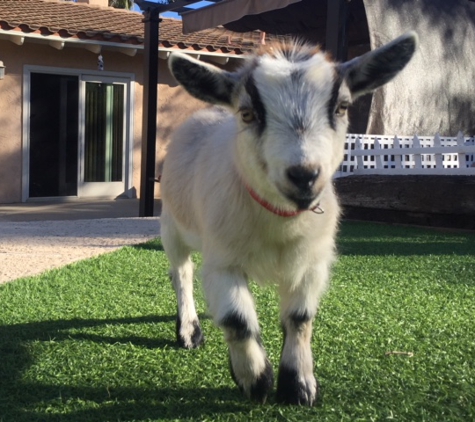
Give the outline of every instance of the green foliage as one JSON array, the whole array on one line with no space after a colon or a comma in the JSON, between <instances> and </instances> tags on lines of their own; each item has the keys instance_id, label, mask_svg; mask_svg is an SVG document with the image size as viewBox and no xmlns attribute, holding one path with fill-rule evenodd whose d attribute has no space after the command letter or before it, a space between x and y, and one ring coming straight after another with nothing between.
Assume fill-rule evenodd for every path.
<instances>
[{"instance_id":1,"label":"green foliage","mask_svg":"<svg viewBox=\"0 0 475 422\"><path fill-rule=\"evenodd\" d=\"M108 3L109 6L115 8L125 9L130 10L133 6L134 3L133 0L109 0Z\"/></svg>"},{"instance_id":2,"label":"green foliage","mask_svg":"<svg viewBox=\"0 0 475 422\"><path fill-rule=\"evenodd\" d=\"M475 339L473 335L475 307L475 235L360 223L345 223L342 227L339 244L340 259L335 267L332 283L315 323L313 344L317 375L322 389L321 399L315 408L279 406L273 400L262 406L250 403L240 395L228 372L227 353L221 334L207 317L199 282L196 288L197 303L207 341L203 349L188 351L177 348L175 342L175 298L167 276L168 265L159 240L81 262L35 277L19 280L0 287L0 422L43 421L160 421L179 420L202 421L303 421L466 421L475 420ZM273 288L259 289L252 285L262 326L264 343L275 368L278 364L282 338L278 320L278 299Z\"/></svg>"}]
</instances>

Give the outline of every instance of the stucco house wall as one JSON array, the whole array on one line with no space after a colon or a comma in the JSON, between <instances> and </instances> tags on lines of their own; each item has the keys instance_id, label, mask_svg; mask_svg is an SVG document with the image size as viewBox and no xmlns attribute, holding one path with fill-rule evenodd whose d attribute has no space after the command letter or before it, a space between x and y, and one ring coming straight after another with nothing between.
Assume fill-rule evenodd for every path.
<instances>
[{"instance_id":1,"label":"stucco house wall","mask_svg":"<svg viewBox=\"0 0 475 422\"><path fill-rule=\"evenodd\" d=\"M15 45L9 42L0 42L1 60L8 65L7 72L4 79L0 81L0 202L4 203L9 202L19 202L21 199L21 184L22 160L21 147L22 143L21 139L22 133L22 76L21 72L22 66L19 60L13 60L14 56L19 56L15 49Z\"/></svg>"},{"instance_id":2,"label":"stucco house wall","mask_svg":"<svg viewBox=\"0 0 475 422\"><path fill-rule=\"evenodd\" d=\"M59 51L47 45L26 43L22 46L18 46L9 41L0 40L1 59L6 65L5 78L0 81L0 203L22 202L23 146L23 142L27 135L23 122L23 79L25 66L36 66L56 68L67 70L97 73L97 55L80 48L72 48ZM159 60L159 95L157 119L158 124L157 135L157 172L166 150L166 146L172 131L194 111L206 105L187 95L182 88L178 87L170 74L165 60ZM136 57L128 57L121 53L103 52L105 68L104 76L112 69L114 74L121 73L132 74L135 81L133 85L132 115L133 123L132 148L133 152L132 163L132 188L139 193L141 154L143 89L143 55L138 53ZM156 197L160 196L159 185L156 186Z\"/></svg>"},{"instance_id":3,"label":"stucco house wall","mask_svg":"<svg viewBox=\"0 0 475 422\"><path fill-rule=\"evenodd\" d=\"M46 44L25 41L23 45L19 46L8 40L0 39L0 58L6 66L5 78L0 81L0 203L15 203L24 200L25 159L23 149L28 136L28 128L25 122L25 113L27 113L25 85L25 69L37 65L42 69L53 68L59 71L98 74L97 63L98 55L81 48L66 47L62 50L57 50ZM171 133L180 124L194 111L207 105L187 95L182 88L177 86L168 69L166 60L159 59L158 111L157 116L157 175L161 165ZM143 90L143 54L141 50L133 58L118 52L106 51L102 53L104 60L104 70L101 75L127 75L133 78L133 91L131 120L132 126L131 195L140 193ZM156 184L155 197L160 197L159 184ZM232 63L222 67L231 69L236 65Z\"/></svg>"}]
</instances>

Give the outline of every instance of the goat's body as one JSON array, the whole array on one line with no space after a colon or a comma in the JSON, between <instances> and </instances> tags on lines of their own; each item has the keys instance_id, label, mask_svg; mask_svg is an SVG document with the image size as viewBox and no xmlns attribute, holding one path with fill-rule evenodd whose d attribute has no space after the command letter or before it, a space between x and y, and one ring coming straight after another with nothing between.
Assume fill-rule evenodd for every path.
<instances>
[{"instance_id":1,"label":"goat's body","mask_svg":"<svg viewBox=\"0 0 475 422\"><path fill-rule=\"evenodd\" d=\"M172 277L178 299L179 315L177 335L184 347L196 347L202 340L201 333L197 330L198 320L192 298L192 267L189 255L192 250L202 251L204 285L209 308L216 324L228 331L226 335L229 344L234 377L239 379L239 385L247 394L264 401L273 376L259 337L260 331L253 302L247 288L247 280L251 279L261 284L276 283L282 298L281 308L282 322L302 317L306 323L304 332L308 342L311 322L316 312L320 296L326 289L330 267L334 259L334 241L339 209L331 182L323 189L320 205L324 212L317 214L309 210L296 217L287 218L271 214L252 198L241 178L235 152L236 139L229 136L236 134L234 116L218 108L197 113L177 131L167 153L162 176L162 236L164 245L172 265ZM292 323L287 323L287 352L283 353L282 362L289 367L295 366L300 358L301 384L306 385L306 392L291 402L311 403L315 400L316 387L311 356L304 350L305 359L293 356L303 339L292 337ZM233 337L248 336L238 330L251 331L244 353L233 352ZM266 373L265 386L252 393L253 387L262 372ZM222 323L231 317L231 324Z\"/></svg>"},{"instance_id":2,"label":"goat's body","mask_svg":"<svg viewBox=\"0 0 475 422\"><path fill-rule=\"evenodd\" d=\"M226 111L218 109L208 109L195 115L177 131L167 153L162 179L163 215L164 225L173 224L181 240L188 248L202 252L205 259L210 259L222 266L240 266L249 277L257 282L288 283L295 285L307 268L321 264L330 265L333 260L334 238L339 211L337 202L331 183L327 184L320 204L325 213L319 214L308 211L296 218L285 218L271 214L252 199L241 178L233 149L235 140L229 138L236 130L233 116ZM323 290L325 285L318 287Z\"/></svg>"},{"instance_id":3,"label":"goat's body","mask_svg":"<svg viewBox=\"0 0 475 422\"><path fill-rule=\"evenodd\" d=\"M242 391L254 400L264 402L273 385L273 371L260 337L260 329L253 299L248 287L248 280L277 284L280 297L280 315L284 338L277 385L277 399L283 403L314 404L317 393L317 383L313 373L313 361L310 341L313 321L322 294L326 289L335 252L335 236L340 210L332 185L332 177L343 157L343 148L348 121L346 111L353 97L369 91L391 79L408 61L414 50L415 35L408 35L375 53L344 65L336 65L317 49L299 43L270 49L247 60L241 70L231 74L181 55L172 55L170 67L175 76L193 96L228 109L214 108L198 112L175 133L165 159L162 177L162 240L171 264L171 278L178 298L177 340L186 348L199 347L203 339L193 299L193 267L190 257L191 250L201 251L203 258L203 284L209 311L215 323L223 330L229 349L232 376ZM404 58L391 64L390 60L399 54Z\"/></svg>"}]
</instances>

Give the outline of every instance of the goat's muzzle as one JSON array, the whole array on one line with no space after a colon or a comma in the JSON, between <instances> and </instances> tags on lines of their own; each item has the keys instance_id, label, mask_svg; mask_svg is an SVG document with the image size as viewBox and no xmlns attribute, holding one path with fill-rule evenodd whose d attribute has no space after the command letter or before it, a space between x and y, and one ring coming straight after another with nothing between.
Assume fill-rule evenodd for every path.
<instances>
[{"instance_id":1,"label":"goat's muzzle","mask_svg":"<svg viewBox=\"0 0 475 422\"><path fill-rule=\"evenodd\" d=\"M296 204L299 210L309 209L318 196L318 192L315 192L316 182L320 174L320 169L318 168L296 165L288 168L286 172L287 179L292 187L291 191L287 195L290 200Z\"/></svg>"},{"instance_id":2,"label":"goat's muzzle","mask_svg":"<svg viewBox=\"0 0 475 422\"><path fill-rule=\"evenodd\" d=\"M301 166L293 166L288 168L286 174L289 181L302 192L307 191L312 189L318 177L320 172L318 168L317 169Z\"/></svg>"}]
</instances>

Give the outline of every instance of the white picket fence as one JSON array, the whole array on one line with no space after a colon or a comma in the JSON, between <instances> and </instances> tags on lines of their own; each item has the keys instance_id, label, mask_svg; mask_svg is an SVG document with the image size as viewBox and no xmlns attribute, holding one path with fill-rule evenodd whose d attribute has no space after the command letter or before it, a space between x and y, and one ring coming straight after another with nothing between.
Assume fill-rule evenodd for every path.
<instances>
[{"instance_id":1,"label":"white picket fence","mask_svg":"<svg viewBox=\"0 0 475 422\"><path fill-rule=\"evenodd\" d=\"M342 177L352 175L446 175L475 175L475 137L464 137L461 132L455 137L442 137L437 134L433 137L420 136L406 137L394 137L378 135L347 134L345 146L345 156L341 166L335 177Z\"/></svg>"}]
</instances>

